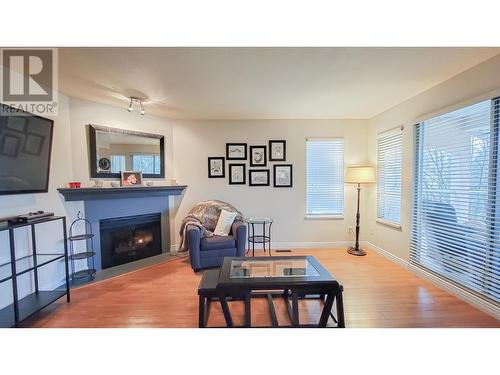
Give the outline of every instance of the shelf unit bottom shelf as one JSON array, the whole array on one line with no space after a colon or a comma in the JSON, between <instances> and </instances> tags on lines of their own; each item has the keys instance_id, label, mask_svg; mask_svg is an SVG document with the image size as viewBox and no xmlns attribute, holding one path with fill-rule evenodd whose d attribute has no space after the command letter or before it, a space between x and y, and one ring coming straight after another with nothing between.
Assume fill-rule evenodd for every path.
<instances>
[{"instance_id":1,"label":"shelf unit bottom shelf","mask_svg":"<svg viewBox=\"0 0 500 375\"><path fill-rule=\"evenodd\" d=\"M22 321L62 297L66 295L66 290L58 289L51 291L41 291L27 295L27 296L19 300L19 321ZM0 310L0 327L11 327L15 326L14 311L14 305L11 304Z\"/></svg>"}]
</instances>

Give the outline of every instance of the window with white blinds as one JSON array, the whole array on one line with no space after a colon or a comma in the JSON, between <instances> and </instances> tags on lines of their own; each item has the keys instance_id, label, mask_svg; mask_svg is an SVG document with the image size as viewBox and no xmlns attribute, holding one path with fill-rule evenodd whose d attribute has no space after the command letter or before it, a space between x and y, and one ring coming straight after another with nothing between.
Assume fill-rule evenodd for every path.
<instances>
[{"instance_id":1,"label":"window with white blinds","mask_svg":"<svg viewBox=\"0 0 500 375\"><path fill-rule=\"evenodd\" d=\"M306 144L306 214L309 216L338 216L343 215L344 203L344 143L343 139L320 139L307 139Z\"/></svg>"},{"instance_id":2,"label":"window with white blinds","mask_svg":"<svg viewBox=\"0 0 500 375\"><path fill-rule=\"evenodd\" d=\"M424 267L496 302L500 302L500 192L498 166L499 98L481 102L422 122L416 125L415 132L416 146L415 165L415 187L413 221L410 261Z\"/></svg>"},{"instance_id":3,"label":"window with white blinds","mask_svg":"<svg viewBox=\"0 0 500 375\"><path fill-rule=\"evenodd\" d=\"M401 188L402 166L402 132L401 127L387 132L381 133L378 137L377 174L377 218L396 224L400 224L401 208Z\"/></svg>"}]
</instances>

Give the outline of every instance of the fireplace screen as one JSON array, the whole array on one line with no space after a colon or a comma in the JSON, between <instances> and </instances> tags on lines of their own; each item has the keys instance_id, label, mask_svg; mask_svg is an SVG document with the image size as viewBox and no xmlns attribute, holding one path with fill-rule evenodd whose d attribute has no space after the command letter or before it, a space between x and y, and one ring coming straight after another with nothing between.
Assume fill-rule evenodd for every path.
<instances>
[{"instance_id":1,"label":"fireplace screen","mask_svg":"<svg viewBox=\"0 0 500 375\"><path fill-rule=\"evenodd\" d=\"M162 250L161 243L161 214L154 214L142 215L101 220L100 223L101 251L102 269L107 268L161 254Z\"/></svg>"}]
</instances>

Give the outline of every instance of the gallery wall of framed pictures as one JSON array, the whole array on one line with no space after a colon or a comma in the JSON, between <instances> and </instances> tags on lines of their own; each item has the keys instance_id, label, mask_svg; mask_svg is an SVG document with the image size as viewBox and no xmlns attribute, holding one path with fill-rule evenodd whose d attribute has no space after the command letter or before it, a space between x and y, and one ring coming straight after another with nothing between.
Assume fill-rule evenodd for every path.
<instances>
[{"instance_id":1,"label":"gallery wall of framed pictures","mask_svg":"<svg viewBox=\"0 0 500 375\"><path fill-rule=\"evenodd\" d=\"M293 168L292 164L279 163L286 162L286 140L269 140L267 145L249 145L246 143L226 143L226 156L208 157L208 178L225 178L226 161L227 161L229 185L246 185L248 176L248 186L270 186L271 176L271 165L267 165L272 162L273 187L281 188L286 187L293 187ZM248 162L249 168L246 167Z\"/></svg>"}]
</instances>

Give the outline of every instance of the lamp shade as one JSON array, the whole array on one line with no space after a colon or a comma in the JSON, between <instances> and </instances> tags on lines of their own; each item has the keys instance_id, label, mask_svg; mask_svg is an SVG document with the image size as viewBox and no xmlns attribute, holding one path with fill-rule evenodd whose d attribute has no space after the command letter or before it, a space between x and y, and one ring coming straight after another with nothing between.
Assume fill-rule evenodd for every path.
<instances>
[{"instance_id":1,"label":"lamp shade","mask_svg":"<svg viewBox=\"0 0 500 375\"><path fill-rule=\"evenodd\" d=\"M375 168L371 166L351 166L346 168L345 179L345 183L354 183L358 184L365 183L374 183L376 179L375 176Z\"/></svg>"}]
</instances>

